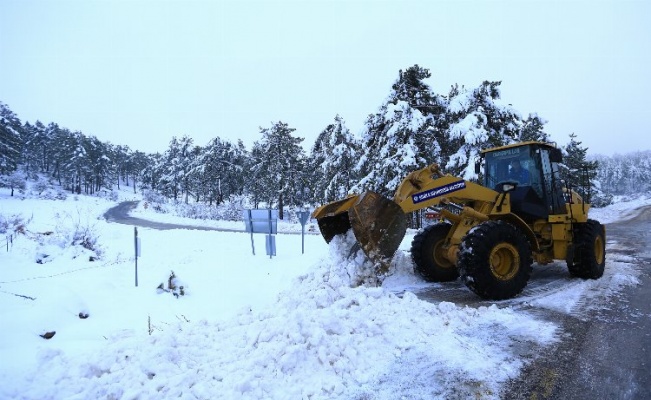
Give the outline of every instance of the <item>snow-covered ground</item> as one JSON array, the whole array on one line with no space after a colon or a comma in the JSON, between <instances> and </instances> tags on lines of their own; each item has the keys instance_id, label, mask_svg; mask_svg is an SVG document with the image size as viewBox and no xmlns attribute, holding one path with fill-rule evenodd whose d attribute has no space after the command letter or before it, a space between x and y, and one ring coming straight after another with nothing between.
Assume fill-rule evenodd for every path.
<instances>
[{"instance_id":1,"label":"snow-covered ground","mask_svg":"<svg viewBox=\"0 0 651 400\"><path fill-rule=\"evenodd\" d=\"M1 399L295 399L498 398L501 385L531 359L531 347L545 347L560 339L560 327L516 308L491 305L473 308L446 302L435 304L423 301L408 291L424 283L413 274L407 250L414 233L407 235L396 258L393 273L380 288L354 284L364 277L363 257L347 257L352 238L337 239L328 247L319 235L305 236L305 254L301 254L301 235L277 235L277 257L265 256L263 235L255 235L256 256L252 252L249 234L207 231L138 229L143 251L138 260L138 287L135 283L134 227L107 222L100 216L116 203L94 197L70 196L65 201L10 198L6 189L0 189L0 226L23 224L7 245L8 232L0 235L0 393ZM635 267L609 255L606 275L600 281L587 281L542 300L537 305L567 312L596 284L614 293L623 286L636 284ZM609 223L641 206L651 203L649 198L594 211L592 217ZM135 216L164 222L197 223L138 207ZM300 225L280 226L279 231L300 231ZM243 222L218 226L244 228ZM40 337L48 332L56 332L50 340Z\"/></svg>"}]
</instances>

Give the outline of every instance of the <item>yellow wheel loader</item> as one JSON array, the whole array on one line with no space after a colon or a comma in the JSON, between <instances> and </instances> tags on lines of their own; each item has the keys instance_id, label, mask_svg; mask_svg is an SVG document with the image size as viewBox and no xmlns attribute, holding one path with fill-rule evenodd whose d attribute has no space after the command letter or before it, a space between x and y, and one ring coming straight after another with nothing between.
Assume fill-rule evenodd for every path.
<instances>
[{"instance_id":1,"label":"yellow wheel loader","mask_svg":"<svg viewBox=\"0 0 651 400\"><path fill-rule=\"evenodd\" d=\"M328 243L337 235L352 229L358 243L375 266L377 274L381 277L387 272L393 256L404 237L407 227L406 214L421 209L438 208L442 219L417 233L410 246L415 271L427 281L438 282L455 280L459 277L474 292L483 298L498 300L514 297L524 289L531 275L532 263L547 264L555 260L565 260L570 274L577 277L596 279L603 275L605 264L605 226L588 218L589 204L576 192L563 185L559 176L559 165L562 161L562 152L552 144L531 141L481 151L481 161L475 168L479 174L483 162L483 185L442 173L436 163L412 172L401 182L392 200L370 191L321 206L314 211L312 216L317 219L322 236Z\"/></svg>"}]
</instances>

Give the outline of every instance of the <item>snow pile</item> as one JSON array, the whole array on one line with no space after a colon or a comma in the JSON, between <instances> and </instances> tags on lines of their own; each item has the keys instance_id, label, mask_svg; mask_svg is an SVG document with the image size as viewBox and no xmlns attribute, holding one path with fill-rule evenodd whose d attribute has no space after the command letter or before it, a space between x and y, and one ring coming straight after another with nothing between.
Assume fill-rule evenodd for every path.
<instances>
[{"instance_id":1,"label":"snow pile","mask_svg":"<svg viewBox=\"0 0 651 400\"><path fill-rule=\"evenodd\" d=\"M651 196L643 195L636 198L633 198L617 196L613 199L614 203L604 208L591 208L589 211L590 218L597 220L604 224L619 222L634 218L637 215L645 209L643 208L651 205Z\"/></svg>"},{"instance_id":2,"label":"snow pile","mask_svg":"<svg viewBox=\"0 0 651 400\"><path fill-rule=\"evenodd\" d=\"M172 328L149 336L120 333L107 337L105 348L83 355L70 355L57 350L45 349L40 352L37 371L27 376L25 382L4 388L4 397L32 399L89 398L175 398L274 399L319 398L326 399L420 397L466 397L498 398L499 383L516 376L524 361L514 350L523 345L543 345L554 341L556 328L552 323L541 322L523 314L494 307L460 308L451 303L432 304L419 300L410 292L399 298L383 287L357 286L368 267L359 253L349 258L351 238L332 241L330 256L318 263L306 274L297 279L292 289L281 293L275 303L260 311L241 310L231 321L182 321Z\"/></svg>"}]
</instances>

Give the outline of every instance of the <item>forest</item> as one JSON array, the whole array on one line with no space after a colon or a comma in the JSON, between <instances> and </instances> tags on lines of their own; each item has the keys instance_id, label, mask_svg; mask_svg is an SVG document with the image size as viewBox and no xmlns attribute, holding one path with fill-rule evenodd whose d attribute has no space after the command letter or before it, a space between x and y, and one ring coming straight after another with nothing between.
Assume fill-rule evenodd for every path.
<instances>
[{"instance_id":1,"label":"forest","mask_svg":"<svg viewBox=\"0 0 651 400\"><path fill-rule=\"evenodd\" d=\"M544 129L546 121L534 113L523 116L512 106L500 101L500 82L486 81L476 88L453 85L447 94L436 94L425 82L431 75L428 69L415 65L400 72L376 111L370 112L359 135L353 135L339 115L334 116L332 123L325 127L311 146L306 146L288 122L279 121L260 128L259 138L249 150L240 141L234 143L216 136L206 144L195 143L191 136L172 137L164 153L147 154L124 145L101 141L92 135L62 127L55 122L23 121L5 104L0 102L0 186L11 188L11 192L23 190L31 178L42 193L55 186L68 193L105 194L126 185L149 196L176 202L218 205L244 197L255 207L279 208L281 220L286 207L322 204L362 190L372 190L390 196L406 174L431 163L439 164L444 172L470 179L479 179L473 169L482 149L528 140L551 141ZM615 156L591 155L572 132L569 143L562 148L564 155L564 177L569 181L575 180L578 171L585 171L589 177L591 202L597 207L611 203L614 196L631 195L651 190L651 151Z\"/></svg>"}]
</instances>

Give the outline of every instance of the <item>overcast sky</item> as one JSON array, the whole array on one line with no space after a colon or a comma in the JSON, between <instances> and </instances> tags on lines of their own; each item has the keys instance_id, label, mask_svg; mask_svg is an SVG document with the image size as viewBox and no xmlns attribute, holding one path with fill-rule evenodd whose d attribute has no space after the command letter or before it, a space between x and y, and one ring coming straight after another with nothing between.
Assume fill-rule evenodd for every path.
<instances>
[{"instance_id":1,"label":"overcast sky","mask_svg":"<svg viewBox=\"0 0 651 400\"><path fill-rule=\"evenodd\" d=\"M260 129L280 120L293 127L309 149L318 134L340 113L353 133L358 133L369 113L375 112L387 95L400 70L415 64L431 69L432 77L428 82L437 93L446 94L452 84L476 87L484 80L502 80L502 99L524 115L534 111L549 122L545 128L558 143L565 144L573 131L592 153L610 154L650 149L651 69L651 0L531 1L372 1L350 0L314 1L110 1L0 0L0 97L23 121L53 123L144 152L165 151L172 136L190 135L198 146L217 136L233 141L241 138L248 147L261 138Z\"/></svg>"}]
</instances>

